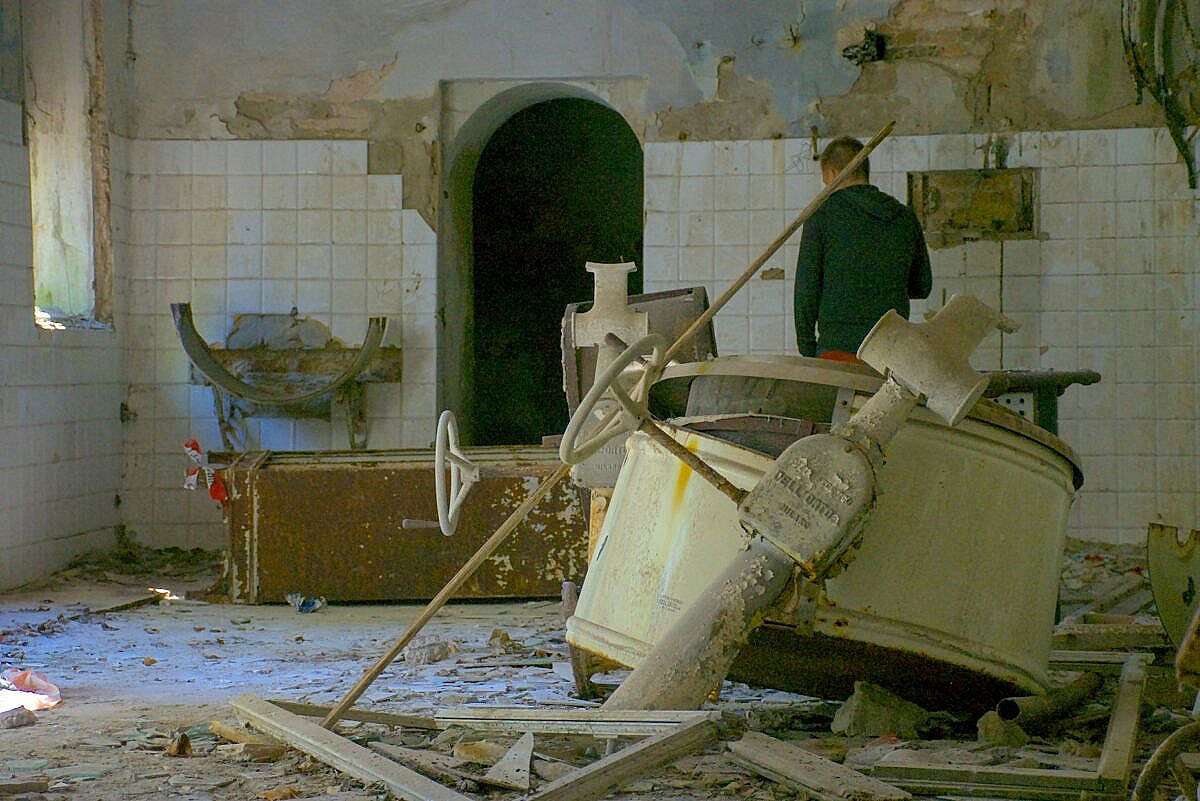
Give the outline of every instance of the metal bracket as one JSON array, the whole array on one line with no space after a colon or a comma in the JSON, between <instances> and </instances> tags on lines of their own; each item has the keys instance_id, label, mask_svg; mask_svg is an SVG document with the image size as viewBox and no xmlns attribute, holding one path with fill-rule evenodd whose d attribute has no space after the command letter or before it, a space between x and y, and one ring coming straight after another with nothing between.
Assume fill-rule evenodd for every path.
<instances>
[{"instance_id":1,"label":"metal bracket","mask_svg":"<svg viewBox=\"0 0 1200 801\"><path fill-rule=\"evenodd\" d=\"M250 385L228 371L216 360L206 343L195 328L189 303L172 303L171 309L177 331L183 348L194 365L210 382L236 397L268 405L287 405L296 404L331 393L356 377L364 371L376 355L386 329L387 317L370 317L363 344L350 366L327 385L319 389L294 395L280 394Z\"/></svg>"}]
</instances>

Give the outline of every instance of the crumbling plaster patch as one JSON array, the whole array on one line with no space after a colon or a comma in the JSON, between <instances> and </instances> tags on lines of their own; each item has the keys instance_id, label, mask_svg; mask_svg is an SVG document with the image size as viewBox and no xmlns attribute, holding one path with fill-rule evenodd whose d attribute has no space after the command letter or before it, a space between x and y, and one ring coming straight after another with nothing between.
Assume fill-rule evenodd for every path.
<instances>
[{"instance_id":1,"label":"crumbling plaster patch","mask_svg":"<svg viewBox=\"0 0 1200 801\"><path fill-rule=\"evenodd\" d=\"M773 88L769 83L735 73L733 58L726 58L717 68L715 97L686 108L666 110L657 115L657 139L711 139L718 140L780 138L786 136L789 128L787 120L780 114L775 105Z\"/></svg>"},{"instance_id":2,"label":"crumbling plaster patch","mask_svg":"<svg viewBox=\"0 0 1200 801\"><path fill-rule=\"evenodd\" d=\"M235 114L220 118L233 137L249 139L363 139L368 141L368 172L375 174L404 174L404 207L418 210L431 226L435 223L435 190L437 182L434 124L437 115L435 95L416 98L382 99L372 96L378 86L396 68L397 58L378 68L361 70L332 80L324 93L288 93L242 92L235 101Z\"/></svg>"},{"instance_id":3,"label":"crumbling plaster patch","mask_svg":"<svg viewBox=\"0 0 1200 801\"><path fill-rule=\"evenodd\" d=\"M917 134L962 131L1081 129L1161 125L1161 114L1149 104L1137 105L1133 84L1124 61L1120 35L1119 4L1096 4L1087 0L1066 0L1052 4L1030 0L996 0L984 7L975 2L932 2L928 0L900 0L886 19L879 20L875 27L888 40L885 60L866 64L851 90L842 96L822 98L816 106L829 131L865 131L878 127L881 120L896 119L901 133ZM860 26L839 32L839 45L862 38Z\"/></svg>"}]
</instances>

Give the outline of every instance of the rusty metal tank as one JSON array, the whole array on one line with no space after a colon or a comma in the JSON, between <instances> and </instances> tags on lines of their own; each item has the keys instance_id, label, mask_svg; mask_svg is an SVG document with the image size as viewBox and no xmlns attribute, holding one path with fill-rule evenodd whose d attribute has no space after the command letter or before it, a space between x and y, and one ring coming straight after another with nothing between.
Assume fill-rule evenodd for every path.
<instances>
[{"instance_id":1,"label":"rusty metal tank","mask_svg":"<svg viewBox=\"0 0 1200 801\"><path fill-rule=\"evenodd\" d=\"M825 697L845 697L856 679L874 681L931 708L984 708L1006 694L1044 690L1068 511L1082 477L1071 449L1059 439L991 401L982 400L958 427L950 428L919 407L890 444L887 463L879 475L879 496L855 560L815 598L804 598L757 629L731 669L730 678ZM734 503L641 433L629 438L628 449L567 636L573 646L628 666L636 666L654 642L744 544ZM742 489L750 489L794 436L829 426L877 388L882 379L867 368L799 357L734 357L668 368L661 381L691 383L687 412L664 426L674 437Z\"/></svg>"}]
</instances>

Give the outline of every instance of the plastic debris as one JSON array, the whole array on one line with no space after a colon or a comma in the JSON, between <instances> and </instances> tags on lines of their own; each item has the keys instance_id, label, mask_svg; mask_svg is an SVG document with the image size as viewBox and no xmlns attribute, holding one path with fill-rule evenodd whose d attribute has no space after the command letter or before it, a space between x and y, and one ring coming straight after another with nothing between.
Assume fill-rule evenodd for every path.
<instances>
[{"instance_id":1,"label":"plastic debris","mask_svg":"<svg viewBox=\"0 0 1200 801\"><path fill-rule=\"evenodd\" d=\"M31 711L53 708L61 702L61 696L58 687L50 682L44 674L37 671L8 668L0 676L0 687L5 687L0 692L0 706L11 708L21 706Z\"/></svg>"},{"instance_id":2,"label":"plastic debris","mask_svg":"<svg viewBox=\"0 0 1200 801\"><path fill-rule=\"evenodd\" d=\"M327 605L326 599L322 596L310 597L298 592L287 593L286 601L295 608L299 613L309 613L317 611Z\"/></svg>"},{"instance_id":3,"label":"plastic debris","mask_svg":"<svg viewBox=\"0 0 1200 801\"><path fill-rule=\"evenodd\" d=\"M207 456L196 439L190 439L184 442L183 447L193 464L187 471L185 478L184 487L190 490L197 490L203 476L203 485L208 488L210 497L214 502L223 503L228 500L229 496L221 474L220 470L209 465Z\"/></svg>"}]
</instances>

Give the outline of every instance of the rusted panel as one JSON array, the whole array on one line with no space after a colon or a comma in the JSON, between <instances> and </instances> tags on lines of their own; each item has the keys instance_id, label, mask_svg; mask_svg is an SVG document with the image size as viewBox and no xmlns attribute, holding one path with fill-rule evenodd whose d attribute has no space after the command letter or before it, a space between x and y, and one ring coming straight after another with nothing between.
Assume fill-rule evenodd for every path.
<instances>
[{"instance_id":1,"label":"rusted panel","mask_svg":"<svg viewBox=\"0 0 1200 801\"><path fill-rule=\"evenodd\" d=\"M403 519L437 520L432 452L427 450L269 454L256 469L251 458L241 459L228 470L236 495L227 506L226 520L229 527L233 599L245 603L281 603L288 592L297 591L337 601L418 600L433 597L545 476L558 466L553 450L540 448L467 448L467 455L481 467L481 478L465 500L457 533L446 538L436 529L404 529ZM459 598L558 597L563 580L581 581L587 564L587 535L577 495L573 487L565 483L556 486L462 589Z\"/></svg>"},{"instance_id":2,"label":"rusted panel","mask_svg":"<svg viewBox=\"0 0 1200 801\"><path fill-rule=\"evenodd\" d=\"M1036 171L1030 168L952 170L908 173L908 201L920 220L931 246L950 246L968 239L997 239L1030 238L1036 235Z\"/></svg>"}]
</instances>

